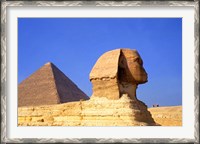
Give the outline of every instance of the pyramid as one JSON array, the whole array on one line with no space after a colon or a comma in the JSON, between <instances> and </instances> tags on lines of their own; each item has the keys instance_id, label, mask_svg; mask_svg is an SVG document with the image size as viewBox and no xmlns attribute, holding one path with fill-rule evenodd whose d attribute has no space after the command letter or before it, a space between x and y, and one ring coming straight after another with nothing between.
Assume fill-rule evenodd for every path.
<instances>
[{"instance_id":1,"label":"pyramid","mask_svg":"<svg viewBox=\"0 0 200 144\"><path fill-rule=\"evenodd\" d=\"M62 72L52 63L48 62L42 67L34 73L29 77L23 81L18 85L18 107L25 106L49 105L53 104L57 104L75 101L78 101L82 99L87 100L90 98L82 91Z\"/></svg>"}]
</instances>

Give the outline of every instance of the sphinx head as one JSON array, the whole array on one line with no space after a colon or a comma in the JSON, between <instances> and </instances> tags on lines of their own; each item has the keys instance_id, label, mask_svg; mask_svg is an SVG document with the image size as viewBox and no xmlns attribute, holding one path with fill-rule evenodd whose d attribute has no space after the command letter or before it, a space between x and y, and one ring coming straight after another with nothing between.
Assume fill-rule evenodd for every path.
<instances>
[{"instance_id":1,"label":"sphinx head","mask_svg":"<svg viewBox=\"0 0 200 144\"><path fill-rule=\"evenodd\" d=\"M125 82L129 82L135 84L141 84L147 82L147 74L143 66L143 61L140 56L138 52L136 50L126 49L121 49L121 53L120 55L119 62L118 73L119 81Z\"/></svg>"},{"instance_id":2,"label":"sphinx head","mask_svg":"<svg viewBox=\"0 0 200 144\"><path fill-rule=\"evenodd\" d=\"M115 50L109 51L103 54L97 61L92 70L90 74L90 81L92 82L93 88L93 96L102 97L106 97L110 99L118 99L124 94L128 94L132 100L136 98L136 93L137 85L140 84L147 82L147 74L144 68L143 67L143 62L140 56L136 50L126 49L117 49Z\"/></svg>"}]
</instances>

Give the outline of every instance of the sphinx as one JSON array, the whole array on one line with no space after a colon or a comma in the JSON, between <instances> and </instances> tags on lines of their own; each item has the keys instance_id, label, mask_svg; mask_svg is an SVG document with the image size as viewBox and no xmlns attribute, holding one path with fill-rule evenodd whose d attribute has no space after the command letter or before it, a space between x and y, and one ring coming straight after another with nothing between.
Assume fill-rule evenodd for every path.
<instances>
[{"instance_id":1,"label":"sphinx","mask_svg":"<svg viewBox=\"0 0 200 144\"><path fill-rule=\"evenodd\" d=\"M131 99L135 100L137 99L136 94L136 90L138 85L141 84L146 83L148 80L147 74L143 66L143 61L137 50L133 50L126 48L122 49L118 49L109 51L103 54L97 61L90 73L90 80L93 86L93 92L92 97L107 97L105 98L116 100L120 98L123 94L127 94Z\"/></svg>"}]
</instances>

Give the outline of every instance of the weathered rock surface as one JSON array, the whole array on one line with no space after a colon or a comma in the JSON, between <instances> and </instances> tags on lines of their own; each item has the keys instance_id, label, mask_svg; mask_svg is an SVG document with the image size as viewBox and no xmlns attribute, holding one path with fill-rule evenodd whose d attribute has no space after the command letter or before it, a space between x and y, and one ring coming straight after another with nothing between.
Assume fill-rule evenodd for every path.
<instances>
[{"instance_id":1,"label":"weathered rock surface","mask_svg":"<svg viewBox=\"0 0 200 144\"><path fill-rule=\"evenodd\" d=\"M148 111L150 111L152 115L153 118L156 122L157 123L163 126L182 126L182 106L171 106L167 107L157 107L149 108Z\"/></svg>"},{"instance_id":2,"label":"weathered rock surface","mask_svg":"<svg viewBox=\"0 0 200 144\"><path fill-rule=\"evenodd\" d=\"M24 106L28 106L47 105L56 104L74 101L79 101L80 99L84 99L86 100L90 98L82 91L66 76L53 64L51 63L47 63L29 77L20 83L18 87L18 105L19 107Z\"/></svg>"},{"instance_id":3,"label":"weathered rock surface","mask_svg":"<svg viewBox=\"0 0 200 144\"><path fill-rule=\"evenodd\" d=\"M141 126L156 125L151 115L147 110L147 108L145 104L139 101L134 100L130 99L127 95L123 95L120 99L116 100L111 100L104 97L94 97L87 101L71 102L63 104L32 107L22 107L18 108L18 125L21 126Z\"/></svg>"}]
</instances>

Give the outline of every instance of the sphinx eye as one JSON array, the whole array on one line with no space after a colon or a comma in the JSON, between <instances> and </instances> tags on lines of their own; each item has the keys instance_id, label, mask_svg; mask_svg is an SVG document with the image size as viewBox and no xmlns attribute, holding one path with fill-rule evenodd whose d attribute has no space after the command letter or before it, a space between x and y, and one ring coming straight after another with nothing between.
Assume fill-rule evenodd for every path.
<instances>
[{"instance_id":1,"label":"sphinx eye","mask_svg":"<svg viewBox=\"0 0 200 144\"><path fill-rule=\"evenodd\" d=\"M133 62L138 62L139 63L140 62L139 58L137 58L133 60L135 61Z\"/></svg>"},{"instance_id":2,"label":"sphinx eye","mask_svg":"<svg viewBox=\"0 0 200 144\"><path fill-rule=\"evenodd\" d=\"M135 62L139 63L137 64L143 65L143 63L141 59L139 58L137 58L133 61Z\"/></svg>"}]
</instances>

